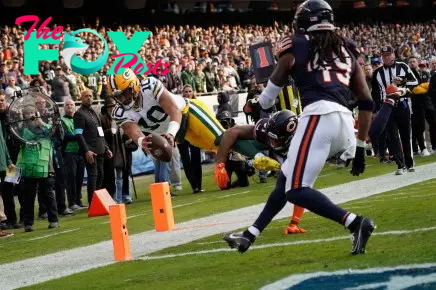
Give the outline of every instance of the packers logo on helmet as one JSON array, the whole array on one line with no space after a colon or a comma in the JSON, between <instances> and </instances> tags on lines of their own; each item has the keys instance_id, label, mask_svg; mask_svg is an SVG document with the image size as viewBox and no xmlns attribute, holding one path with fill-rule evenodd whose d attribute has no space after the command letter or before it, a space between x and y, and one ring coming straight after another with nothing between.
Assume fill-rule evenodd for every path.
<instances>
[{"instance_id":1,"label":"packers logo on helmet","mask_svg":"<svg viewBox=\"0 0 436 290\"><path fill-rule=\"evenodd\" d=\"M108 92L110 96L118 96L128 89L131 89L134 96L136 97L139 92L139 81L137 77L134 73L130 68L126 68L124 72L121 74L114 75L110 75L108 81Z\"/></svg>"},{"instance_id":2,"label":"packers logo on helmet","mask_svg":"<svg viewBox=\"0 0 436 290\"><path fill-rule=\"evenodd\" d=\"M122 75L125 80L127 80L131 79L132 75L133 72L129 69L126 69L123 73Z\"/></svg>"}]
</instances>

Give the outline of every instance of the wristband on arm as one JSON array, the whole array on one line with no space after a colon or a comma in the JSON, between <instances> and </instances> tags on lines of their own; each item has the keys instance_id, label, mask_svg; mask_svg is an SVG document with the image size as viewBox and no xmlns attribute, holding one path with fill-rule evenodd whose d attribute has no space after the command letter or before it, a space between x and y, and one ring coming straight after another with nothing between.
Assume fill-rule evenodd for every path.
<instances>
[{"instance_id":1,"label":"wristband on arm","mask_svg":"<svg viewBox=\"0 0 436 290\"><path fill-rule=\"evenodd\" d=\"M374 108L374 102L371 100L359 100L358 103L358 109L364 111L370 111L372 112Z\"/></svg>"},{"instance_id":2,"label":"wristband on arm","mask_svg":"<svg viewBox=\"0 0 436 290\"><path fill-rule=\"evenodd\" d=\"M170 121L168 126L167 133L167 134L171 134L174 138L176 136L178 131L179 131L180 127L180 124L178 122L174 121Z\"/></svg>"}]
</instances>

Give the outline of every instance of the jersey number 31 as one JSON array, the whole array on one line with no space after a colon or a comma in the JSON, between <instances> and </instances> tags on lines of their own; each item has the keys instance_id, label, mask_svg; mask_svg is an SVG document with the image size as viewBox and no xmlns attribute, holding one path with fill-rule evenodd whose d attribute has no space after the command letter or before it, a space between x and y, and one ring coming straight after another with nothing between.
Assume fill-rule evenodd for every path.
<instances>
[{"instance_id":1,"label":"jersey number 31","mask_svg":"<svg viewBox=\"0 0 436 290\"><path fill-rule=\"evenodd\" d=\"M345 63L341 62L340 58L334 54L333 57L334 61L329 63L323 62L325 63L320 63L318 53L315 55L313 63L309 62L307 65L307 71L311 72L314 70L322 71L322 78L325 83L331 83L334 78L342 84L348 87L350 84L351 75L352 67L352 60L349 54L344 47L342 51L346 59Z\"/></svg>"}]
</instances>

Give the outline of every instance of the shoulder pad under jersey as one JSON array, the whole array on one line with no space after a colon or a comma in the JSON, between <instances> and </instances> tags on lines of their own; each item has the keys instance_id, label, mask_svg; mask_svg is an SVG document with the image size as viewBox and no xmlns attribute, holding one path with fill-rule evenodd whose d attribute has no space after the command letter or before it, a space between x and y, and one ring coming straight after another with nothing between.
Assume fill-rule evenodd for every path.
<instances>
[{"instance_id":1,"label":"shoulder pad under jersey","mask_svg":"<svg viewBox=\"0 0 436 290\"><path fill-rule=\"evenodd\" d=\"M288 36L287 36L283 38L276 43L275 52L277 59L278 59L283 55L286 53L292 53L292 48L293 44L292 42L292 38Z\"/></svg>"}]
</instances>

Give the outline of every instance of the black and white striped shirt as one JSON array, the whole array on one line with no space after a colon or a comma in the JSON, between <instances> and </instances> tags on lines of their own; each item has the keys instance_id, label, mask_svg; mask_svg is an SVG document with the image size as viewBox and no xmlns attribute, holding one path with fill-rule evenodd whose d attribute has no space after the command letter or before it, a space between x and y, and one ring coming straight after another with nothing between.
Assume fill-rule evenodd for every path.
<instances>
[{"instance_id":1,"label":"black and white striped shirt","mask_svg":"<svg viewBox=\"0 0 436 290\"><path fill-rule=\"evenodd\" d=\"M372 76L372 97L378 108L380 108L383 102L386 97L386 87L393 82L394 77L402 77L406 79L405 85L409 87L413 87L418 85L418 81L407 64L403 62L395 61L395 63L390 67L381 66L375 70Z\"/></svg>"}]
</instances>

